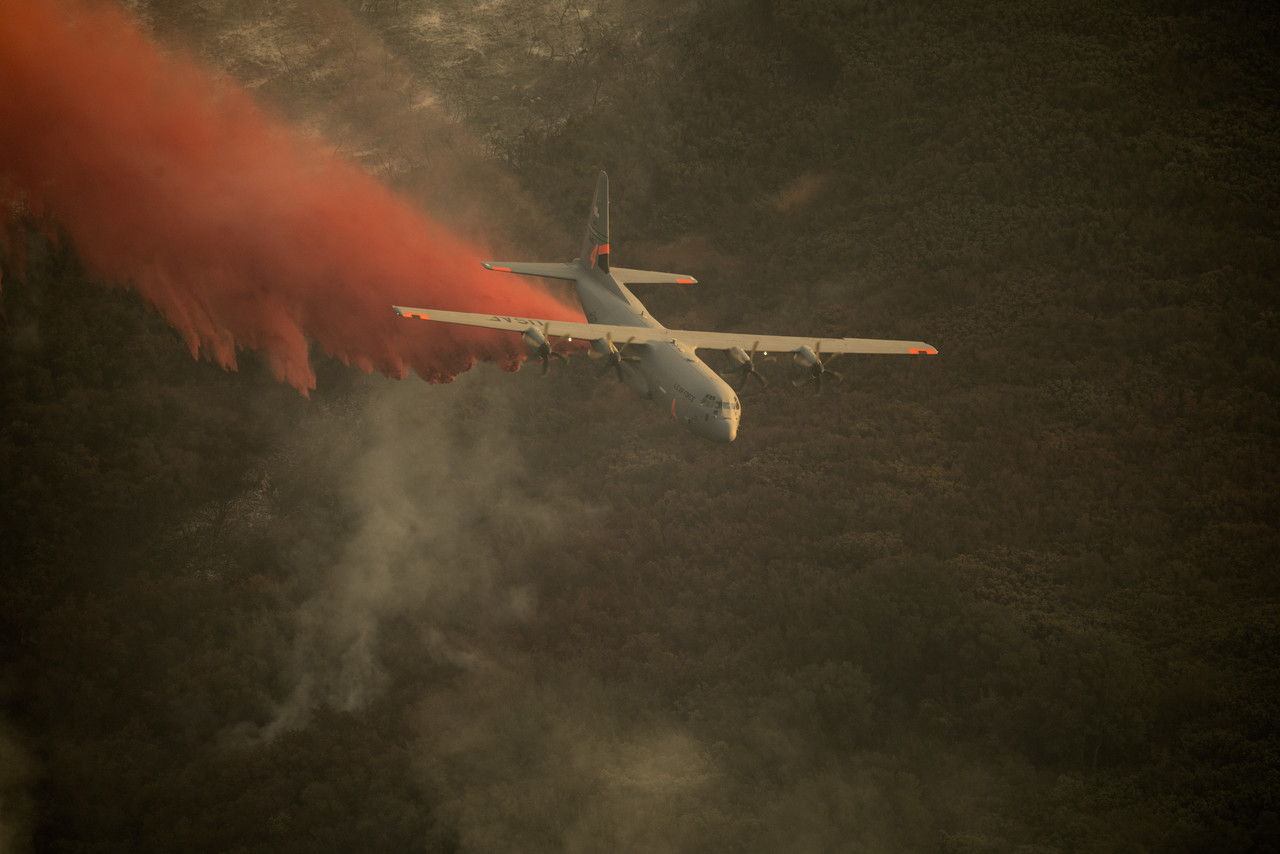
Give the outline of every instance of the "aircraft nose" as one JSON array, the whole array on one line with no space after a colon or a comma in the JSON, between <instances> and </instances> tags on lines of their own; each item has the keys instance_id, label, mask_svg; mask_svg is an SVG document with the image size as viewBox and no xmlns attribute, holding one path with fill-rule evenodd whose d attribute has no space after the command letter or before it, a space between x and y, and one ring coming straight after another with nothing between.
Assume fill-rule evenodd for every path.
<instances>
[{"instance_id":1,"label":"aircraft nose","mask_svg":"<svg viewBox=\"0 0 1280 854\"><path fill-rule=\"evenodd\" d=\"M732 442L736 437L738 423L736 419L726 419L715 422L714 431L714 438L719 441Z\"/></svg>"}]
</instances>

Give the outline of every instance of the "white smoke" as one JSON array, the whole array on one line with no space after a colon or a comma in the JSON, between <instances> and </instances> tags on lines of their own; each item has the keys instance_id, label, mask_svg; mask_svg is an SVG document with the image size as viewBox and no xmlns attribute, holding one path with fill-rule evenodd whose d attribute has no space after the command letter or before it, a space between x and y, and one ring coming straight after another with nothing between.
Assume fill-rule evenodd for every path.
<instances>
[{"instance_id":1,"label":"white smoke","mask_svg":"<svg viewBox=\"0 0 1280 854\"><path fill-rule=\"evenodd\" d=\"M445 387L375 381L357 417L348 412L314 420L323 426L297 441L310 445L289 457L293 466L325 466L329 470L307 479L331 494L311 497L311 504L325 507L326 529L309 520L296 529L276 520L283 530L302 530L307 541L292 544L299 586L308 589L294 614L294 643L286 661L291 693L269 723L259 729L241 723L233 740L255 742L307 724L311 709L320 706L343 711L360 710L387 687L388 669L383 659L382 636L386 621L403 618L415 625L417 650L425 658L459 668L476 667L485 653L468 645L457 625L495 627L529 620L537 611L536 585L522 575L522 554L561 528L564 499L529 480L512 435L517 426L510 413L521 379L478 368Z\"/></svg>"}]
</instances>

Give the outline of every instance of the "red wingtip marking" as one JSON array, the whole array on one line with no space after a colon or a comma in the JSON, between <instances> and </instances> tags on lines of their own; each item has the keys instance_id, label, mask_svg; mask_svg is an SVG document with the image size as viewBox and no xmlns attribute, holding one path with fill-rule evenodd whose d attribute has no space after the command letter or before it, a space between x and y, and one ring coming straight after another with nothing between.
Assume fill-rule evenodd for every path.
<instances>
[{"instance_id":1,"label":"red wingtip marking","mask_svg":"<svg viewBox=\"0 0 1280 854\"><path fill-rule=\"evenodd\" d=\"M692 278L686 278L679 278L676 283L687 284L692 284L696 281Z\"/></svg>"},{"instance_id":2,"label":"red wingtip marking","mask_svg":"<svg viewBox=\"0 0 1280 854\"><path fill-rule=\"evenodd\" d=\"M429 320L430 319L428 315L424 313L416 313L412 312L405 315L410 318Z\"/></svg>"},{"instance_id":3,"label":"red wingtip marking","mask_svg":"<svg viewBox=\"0 0 1280 854\"><path fill-rule=\"evenodd\" d=\"M926 349L922 348L909 349L909 354L918 355L924 354L931 355L937 355L937 350L930 348Z\"/></svg>"},{"instance_id":4,"label":"red wingtip marking","mask_svg":"<svg viewBox=\"0 0 1280 854\"><path fill-rule=\"evenodd\" d=\"M505 272L512 272L511 268L507 267L495 266L491 266L490 269L494 271Z\"/></svg>"}]
</instances>

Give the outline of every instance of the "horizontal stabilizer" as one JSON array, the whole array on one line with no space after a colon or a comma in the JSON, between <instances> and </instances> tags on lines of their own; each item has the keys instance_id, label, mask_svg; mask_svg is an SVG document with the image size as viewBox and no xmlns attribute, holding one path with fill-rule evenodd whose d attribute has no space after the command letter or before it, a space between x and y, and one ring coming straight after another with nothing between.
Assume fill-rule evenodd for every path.
<instances>
[{"instance_id":1,"label":"horizontal stabilizer","mask_svg":"<svg viewBox=\"0 0 1280 854\"><path fill-rule=\"evenodd\" d=\"M616 266L612 266L609 271L616 281L624 285L637 284L696 284L697 280L693 277L685 274L676 274L630 269Z\"/></svg>"},{"instance_id":2,"label":"horizontal stabilizer","mask_svg":"<svg viewBox=\"0 0 1280 854\"><path fill-rule=\"evenodd\" d=\"M571 280L576 280L581 271L579 266L569 263L510 262L506 261L487 261L481 263L484 268L493 271L548 278Z\"/></svg>"}]
</instances>

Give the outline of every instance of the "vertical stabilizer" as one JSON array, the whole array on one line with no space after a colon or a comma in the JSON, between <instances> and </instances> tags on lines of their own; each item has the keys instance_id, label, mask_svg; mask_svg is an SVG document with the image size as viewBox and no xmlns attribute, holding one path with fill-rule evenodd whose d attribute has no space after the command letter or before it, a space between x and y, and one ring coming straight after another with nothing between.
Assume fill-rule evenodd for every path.
<instances>
[{"instance_id":1,"label":"vertical stabilizer","mask_svg":"<svg viewBox=\"0 0 1280 854\"><path fill-rule=\"evenodd\" d=\"M609 274L609 251L608 175L602 170L598 177L595 196L589 215L581 256L582 263L591 269L598 269L604 273Z\"/></svg>"}]
</instances>

